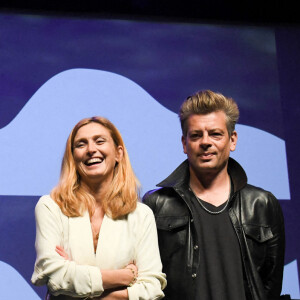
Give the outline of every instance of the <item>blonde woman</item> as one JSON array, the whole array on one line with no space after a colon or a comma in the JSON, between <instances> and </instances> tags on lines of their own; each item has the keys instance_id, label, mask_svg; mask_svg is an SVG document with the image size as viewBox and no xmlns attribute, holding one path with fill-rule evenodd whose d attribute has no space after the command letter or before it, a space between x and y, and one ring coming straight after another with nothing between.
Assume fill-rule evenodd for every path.
<instances>
[{"instance_id":1,"label":"blonde woman","mask_svg":"<svg viewBox=\"0 0 300 300\"><path fill-rule=\"evenodd\" d=\"M133 172L123 140L117 128L107 119L100 117L92 117L80 121L73 129L68 138L62 164L60 181L50 194L40 198L35 208L36 224L36 250L37 254L32 281L36 285L47 285L48 289L47 299L111 299L161 299L164 295L162 291L166 284L165 276L162 272L162 267L159 253L155 221L151 210L145 205L138 201L138 182Z\"/></svg>"}]
</instances>

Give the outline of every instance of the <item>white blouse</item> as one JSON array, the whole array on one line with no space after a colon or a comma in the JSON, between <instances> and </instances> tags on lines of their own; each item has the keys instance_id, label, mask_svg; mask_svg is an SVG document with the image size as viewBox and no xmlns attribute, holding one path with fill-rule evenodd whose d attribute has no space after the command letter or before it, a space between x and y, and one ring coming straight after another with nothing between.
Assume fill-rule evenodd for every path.
<instances>
[{"instance_id":1,"label":"white blouse","mask_svg":"<svg viewBox=\"0 0 300 300\"><path fill-rule=\"evenodd\" d=\"M166 277L162 270L157 238L157 231L153 214L150 207L138 202L136 210L123 219L115 220L105 215L101 226L96 253L94 251L92 231L88 211L81 217L68 217L64 215L58 205L47 195L41 197L35 208L36 226L36 241L35 245L37 254L34 270L31 280L33 284L38 285L47 284L48 288L53 295L63 294L75 297L98 297L104 291L100 269L121 269L134 260L138 268L138 277L136 283L127 288L130 300L141 299L147 300L160 299L164 296L162 290L166 285ZM54 251L57 245L62 246L71 260L66 260Z\"/></svg>"}]
</instances>

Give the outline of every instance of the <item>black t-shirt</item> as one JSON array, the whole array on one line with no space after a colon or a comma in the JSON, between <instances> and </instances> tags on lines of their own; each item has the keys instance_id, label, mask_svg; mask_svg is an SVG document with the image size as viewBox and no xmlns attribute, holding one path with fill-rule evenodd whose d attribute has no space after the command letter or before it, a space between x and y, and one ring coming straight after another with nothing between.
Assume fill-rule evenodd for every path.
<instances>
[{"instance_id":1,"label":"black t-shirt","mask_svg":"<svg viewBox=\"0 0 300 300\"><path fill-rule=\"evenodd\" d=\"M196 296L195 299L200 300L246 300L243 279L243 270L239 243L232 224L230 220L227 207L219 214L212 214L203 209L199 202L200 201L209 211L218 212L225 208L226 202L217 207L199 199L192 197L192 203L191 207L193 211L194 219L199 243L198 248L200 252L200 263L196 278L197 282Z\"/></svg>"}]
</instances>

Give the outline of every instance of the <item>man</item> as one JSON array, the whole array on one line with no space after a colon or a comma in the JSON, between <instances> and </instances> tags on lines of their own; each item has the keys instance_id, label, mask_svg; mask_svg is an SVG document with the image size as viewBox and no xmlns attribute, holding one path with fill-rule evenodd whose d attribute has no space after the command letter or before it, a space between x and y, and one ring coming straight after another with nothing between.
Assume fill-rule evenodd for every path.
<instances>
[{"instance_id":1,"label":"man","mask_svg":"<svg viewBox=\"0 0 300 300\"><path fill-rule=\"evenodd\" d=\"M153 209L156 218L160 248L164 271L167 275L168 284L165 293L167 300L185 299L190 300L255 300L276 299L280 297L282 282L285 243L283 215L279 203L271 193L247 184L247 177L241 166L228 155L235 150L237 141L235 126L239 116L239 110L234 100L208 90L198 92L184 101L179 114L182 130L182 145L187 158L171 175L159 184L160 189L147 192L142 201Z\"/></svg>"}]
</instances>

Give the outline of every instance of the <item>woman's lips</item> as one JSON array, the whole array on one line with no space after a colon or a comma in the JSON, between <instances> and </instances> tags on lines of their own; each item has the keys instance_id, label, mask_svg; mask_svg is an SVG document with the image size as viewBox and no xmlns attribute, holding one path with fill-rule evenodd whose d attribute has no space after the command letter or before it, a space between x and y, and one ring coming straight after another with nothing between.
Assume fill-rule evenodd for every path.
<instances>
[{"instance_id":1,"label":"woman's lips","mask_svg":"<svg viewBox=\"0 0 300 300\"><path fill-rule=\"evenodd\" d=\"M91 158L86 161L85 160L85 165L89 166L92 165L100 163L103 161L103 158L95 157L97 158Z\"/></svg>"}]
</instances>

